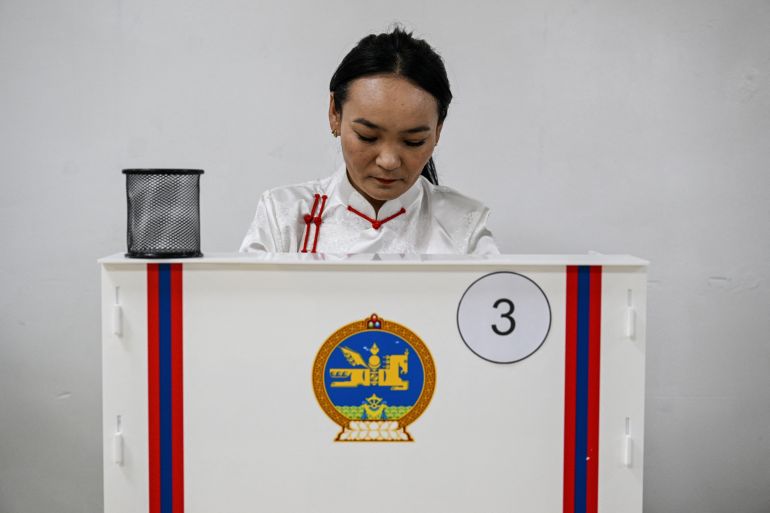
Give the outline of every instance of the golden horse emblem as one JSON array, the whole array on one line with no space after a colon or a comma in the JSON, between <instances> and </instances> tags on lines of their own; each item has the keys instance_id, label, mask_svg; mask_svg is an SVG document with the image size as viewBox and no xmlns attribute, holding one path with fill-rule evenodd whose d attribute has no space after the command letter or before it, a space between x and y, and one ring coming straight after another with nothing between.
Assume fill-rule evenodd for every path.
<instances>
[{"instance_id":1,"label":"golden horse emblem","mask_svg":"<svg viewBox=\"0 0 770 513\"><path fill-rule=\"evenodd\" d=\"M335 381L331 382L331 387L343 387L376 386L389 387L393 390L409 390L409 381L401 379L401 375L408 373L408 363L409 349L405 350L403 354L396 354L386 355L384 365L379 355L379 348L375 342L370 350L371 354L367 363L359 353L347 347L339 347L348 362L354 367L362 368L333 368L328 370L332 379L347 379L343 381Z\"/></svg>"}]
</instances>

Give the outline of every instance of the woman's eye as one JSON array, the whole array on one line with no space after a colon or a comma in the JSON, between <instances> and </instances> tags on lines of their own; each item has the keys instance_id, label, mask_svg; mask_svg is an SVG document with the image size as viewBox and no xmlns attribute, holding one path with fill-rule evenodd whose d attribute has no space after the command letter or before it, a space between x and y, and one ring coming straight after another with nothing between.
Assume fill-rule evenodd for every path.
<instances>
[{"instance_id":1,"label":"woman's eye","mask_svg":"<svg viewBox=\"0 0 770 513\"><path fill-rule=\"evenodd\" d=\"M377 139L377 137L368 137L361 134L357 132L355 132L359 140L368 143L374 143ZM404 141L404 144L410 147L417 147L422 146L425 142L425 140L414 141L410 141L406 140L408 141Z\"/></svg>"},{"instance_id":2,"label":"woman's eye","mask_svg":"<svg viewBox=\"0 0 770 513\"><path fill-rule=\"evenodd\" d=\"M377 139L374 137L366 137L356 132L356 134L360 140L364 142L371 143L375 141Z\"/></svg>"}]
</instances>

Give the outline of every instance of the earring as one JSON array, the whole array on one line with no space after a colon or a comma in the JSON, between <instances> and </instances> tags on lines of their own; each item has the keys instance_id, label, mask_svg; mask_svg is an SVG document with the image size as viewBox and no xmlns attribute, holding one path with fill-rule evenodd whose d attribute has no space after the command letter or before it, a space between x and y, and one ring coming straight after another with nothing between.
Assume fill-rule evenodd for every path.
<instances>
[{"instance_id":1,"label":"earring","mask_svg":"<svg viewBox=\"0 0 770 513\"><path fill-rule=\"evenodd\" d=\"M339 136L339 134L336 128L333 128L331 131L332 134L335 138Z\"/></svg>"}]
</instances>

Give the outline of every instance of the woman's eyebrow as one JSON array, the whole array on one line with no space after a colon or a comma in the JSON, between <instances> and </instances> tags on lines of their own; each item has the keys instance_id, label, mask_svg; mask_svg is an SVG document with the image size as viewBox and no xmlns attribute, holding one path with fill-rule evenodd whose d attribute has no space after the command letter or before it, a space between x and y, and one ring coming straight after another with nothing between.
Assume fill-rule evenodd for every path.
<instances>
[{"instance_id":1,"label":"woman's eyebrow","mask_svg":"<svg viewBox=\"0 0 770 513\"><path fill-rule=\"evenodd\" d=\"M426 131L430 131L430 127L423 125L421 126L416 127L406 130L405 130L400 133L409 133L409 134L422 132Z\"/></svg>"},{"instance_id":2,"label":"woman's eyebrow","mask_svg":"<svg viewBox=\"0 0 770 513\"><path fill-rule=\"evenodd\" d=\"M361 124L369 128L374 129L381 129L381 127L369 121L364 118L357 118L352 122Z\"/></svg>"},{"instance_id":3,"label":"woman's eyebrow","mask_svg":"<svg viewBox=\"0 0 770 513\"><path fill-rule=\"evenodd\" d=\"M384 130L383 128L368 120L364 118L358 118L352 121L355 123L361 124L371 129L380 130ZM431 130L429 126L422 125L420 126L401 131L400 133L407 133L409 134L422 132Z\"/></svg>"}]
</instances>

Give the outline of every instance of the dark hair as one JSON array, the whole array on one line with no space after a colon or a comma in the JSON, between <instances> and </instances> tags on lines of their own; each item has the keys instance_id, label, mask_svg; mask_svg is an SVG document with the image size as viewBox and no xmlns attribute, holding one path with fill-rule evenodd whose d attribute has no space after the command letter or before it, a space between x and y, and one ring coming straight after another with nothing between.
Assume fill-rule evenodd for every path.
<instances>
[{"instance_id":1,"label":"dark hair","mask_svg":"<svg viewBox=\"0 0 770 513\"><path fill-rule=\"evenodd\" d=\"M350 83L359 78L379 74L395 74L405 78L432 95L437 100L439 125L446 118L452 95L445 67L441 58L426 41L414 37L408 32L397 26L392 32L366 36L344 57L331 79L329 88L334 96L334 107L340 113L346 100ZM423 169L421 174L434 184L438 184L435 165L432 156Z\"/></svg>"}]
</instances>

